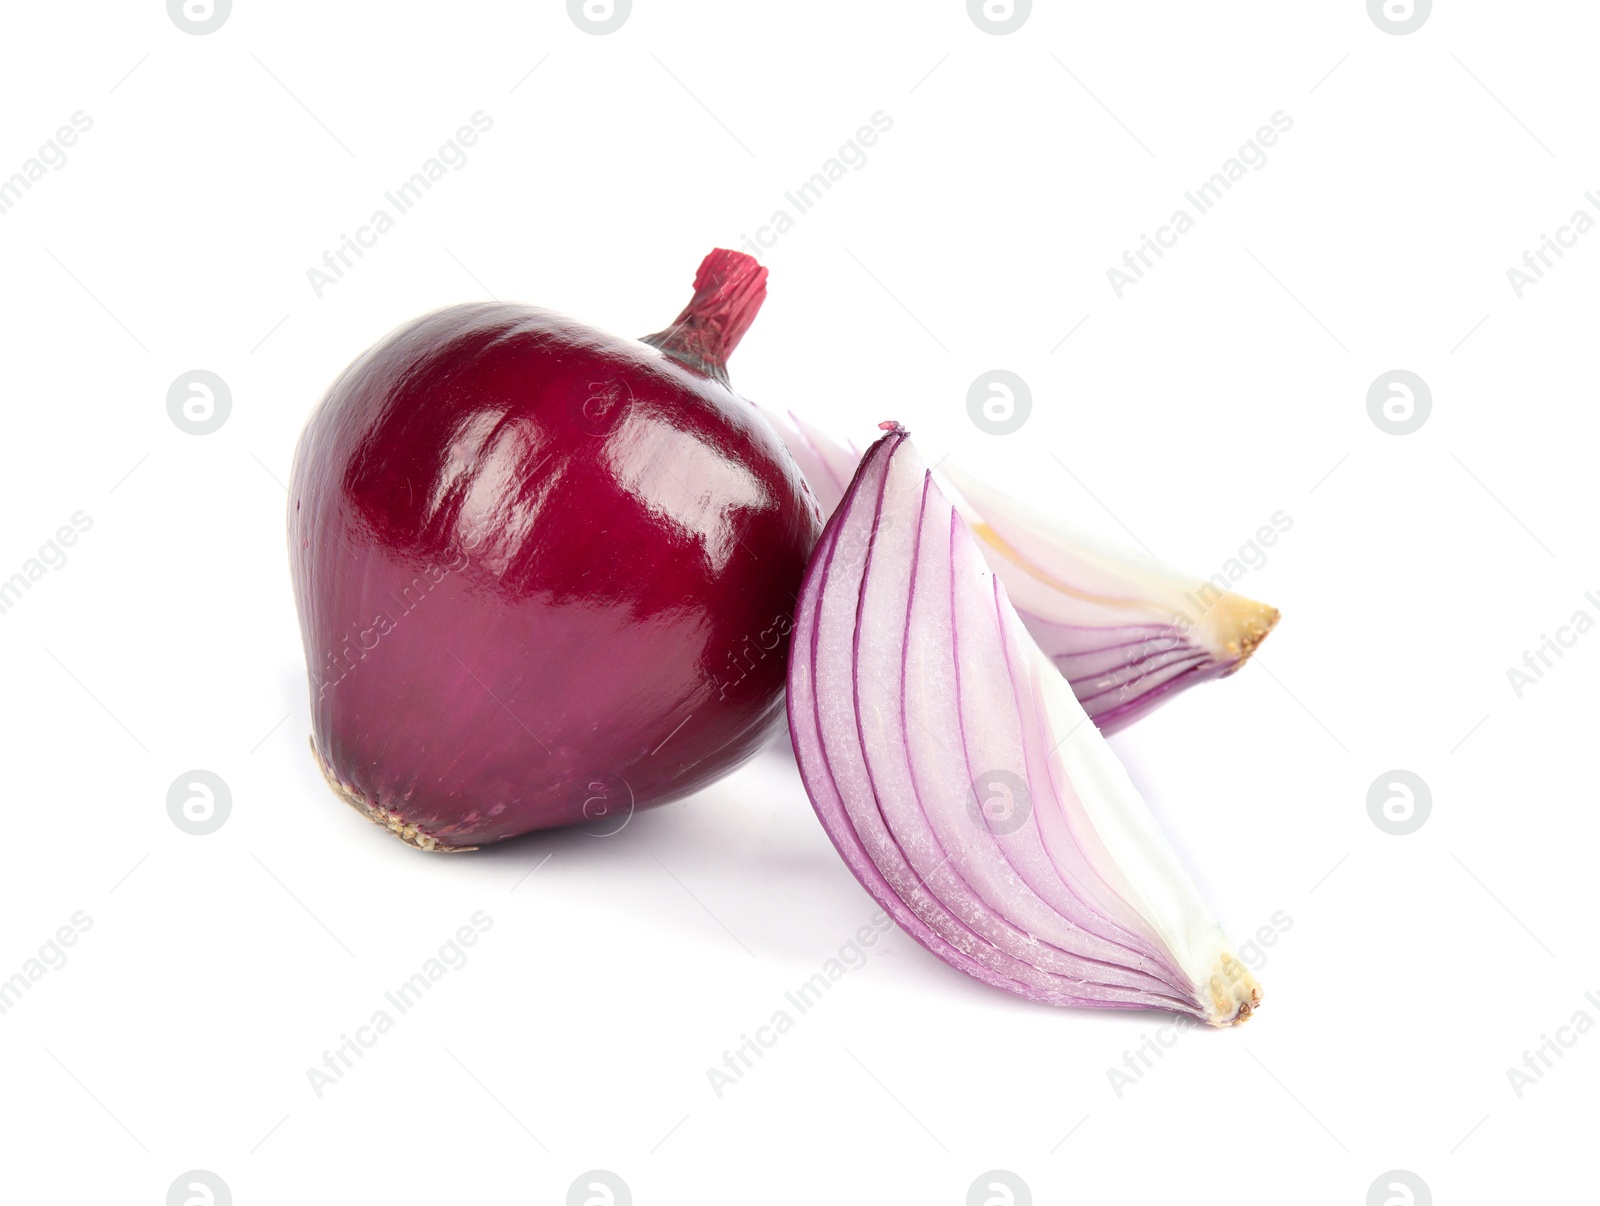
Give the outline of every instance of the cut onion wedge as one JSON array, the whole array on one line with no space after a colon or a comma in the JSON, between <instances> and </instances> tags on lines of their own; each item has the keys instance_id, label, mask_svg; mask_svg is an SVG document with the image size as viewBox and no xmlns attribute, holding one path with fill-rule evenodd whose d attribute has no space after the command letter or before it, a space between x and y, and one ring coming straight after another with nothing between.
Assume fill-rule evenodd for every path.
<instances>
[{"instance_id":1,"label":"cut onion wedge","mask_svg":"<svg viewBox=\"0 0 1600 1206\"><path fill-rule=\"evenodd\" d=\"M1262 997L1113 752L1048 657L1033 641L956 511L897 424L868 451L812 556L800 594L789 671L788 717L803 781L825 829L858 880L908 934L957 970L1026 998L1057 1005L1171 1010L1221 1027L1247 1019Z\"/></svg>"},{"instance_id":2,"label":"cut onion wedge","mask_svg":"<svg viewBox=\"0 0 1600 1206\"><path fill-rule=\"evenodd\" d=\"M989 563L1004 583L1026 628L1071 684L1080 702L1103 733L1116 732L1185 688L1236 673L1278 622L1278 610L1227 590L1227 579L1203 580L1076 529L1045 512L1026 505L947 462L943 474L956 488L957 505Z\"/></svg>"},{"instance_id":3,"label":"cut onion wedge","mask_svg":"<svg viewBox=\"0 0 1600 1206\"><path fill-rule=\"evenodd\" d=\"M1026 505L945 461L941 476L989 565L1005 584L1023 624L1069 682L1080 703L1103 733L1116 732L1188 687L1237 672L1279 620L1278 610L1230 591L1225 575L1207 581L1171 568L1147 556L1077 530L1052 515ZM761 409L785 442L827 515L840 503L861 455L795 416Z\"/></svg>"}]
</instances>

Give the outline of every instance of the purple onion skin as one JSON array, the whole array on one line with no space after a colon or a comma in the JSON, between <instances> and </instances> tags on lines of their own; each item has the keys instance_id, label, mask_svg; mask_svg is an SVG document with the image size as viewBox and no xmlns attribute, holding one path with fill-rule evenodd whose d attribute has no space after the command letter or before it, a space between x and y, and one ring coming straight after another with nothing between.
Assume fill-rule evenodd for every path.
<instances>
[{"instance_id":1,"label":"purple onion skin","mask_svg":"<svg viewBox=\"0 0 1600 1206\"><path fill-rule=\"evenodd\" d=\"M781 719L792 609L821 518L790 456L757 411L722 384L721 361L760 304L761 288L707 354L707 325L696 327L695 369L640 341L618 339L533 307L478 303L439 311L396 331L362 356L333 386L304 431L296 454L289 525L295 591L311 678L315 751L342 794L392 829L407 827L442 847L474 846L587 820L613 829L635 810L674 801L717 779L757 750Z\"/></svg>"}]
</instances>

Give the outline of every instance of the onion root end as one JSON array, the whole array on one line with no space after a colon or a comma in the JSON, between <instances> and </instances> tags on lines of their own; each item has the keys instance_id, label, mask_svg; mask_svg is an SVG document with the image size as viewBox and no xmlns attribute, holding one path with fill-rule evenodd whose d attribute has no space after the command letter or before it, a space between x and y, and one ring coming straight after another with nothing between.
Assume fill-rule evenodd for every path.
<instances>
[{"instance_id":1,"label":"onion root end","mask_svg":"<svg viewBox=\"0 0 1600 1206\"><path fill-rule=\"evenodd\" d=\"M406 822L400 815L368 800L362 795L341 782L317 749L313 740L311 744L313 756L327 783L336 796L374 824L384 829L415 849L439 853L471 852L477 850L477 846L453 846L442 843L422 831L416 824Z\"/></svg>"}]
</instances>

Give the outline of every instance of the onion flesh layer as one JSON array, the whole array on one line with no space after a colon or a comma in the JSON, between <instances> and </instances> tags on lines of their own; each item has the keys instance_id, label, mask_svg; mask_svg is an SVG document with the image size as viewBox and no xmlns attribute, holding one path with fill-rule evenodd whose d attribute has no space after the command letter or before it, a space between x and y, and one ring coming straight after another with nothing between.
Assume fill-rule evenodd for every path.
<instances>
[{"instance_id":1,"label":"onion flesh layer","mask_svg":"<svg viewBox=\"0 0 1600 1206\"><path fill-rule=\"evenodd\" d=\"M1234 952L1114 754L1051 661L1034 643L960 517L897 427L869 450L814 552L801 592L790 662L788 711L802 777L824 827L857 878L906 932L946 962L975 978L1030 999L1059 1005L1166 1009L1222 1026L1246 1019L1260 1001L1260 990Z\"/></svg>"},{"instance_id":2,"label":"onion flesh layer","mask_svg":"<svg viewBox=\"0 0 1600 1206\"><path fill-rule=\"evenodd\" d=\"M941 483L976 536L984 558L1006 586L1022 622L1056 666L1102 732L1116 732L1190 686L1237 672L1278 621L1278 610L1228 590L1225 577L1206 581L1071 527L1054 516L1028 506L945 461ZM860 454L794 415L762 410L788 447L826 514L838 505L860 460Z\"/></svg>"}]
</instances>

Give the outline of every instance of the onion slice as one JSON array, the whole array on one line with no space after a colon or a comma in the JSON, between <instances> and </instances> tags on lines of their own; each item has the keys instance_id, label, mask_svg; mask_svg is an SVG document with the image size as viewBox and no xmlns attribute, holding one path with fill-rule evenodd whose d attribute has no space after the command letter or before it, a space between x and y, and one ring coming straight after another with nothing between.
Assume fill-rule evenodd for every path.
<instances>
[{"instance_id":1,"label":"onion slice","mask_svg":"<svg viewBox=\"0 0 1600 1206\"><path fill-rule=\"evenodd\" d=\"M1227 590L1227 579L1203 580L1074 528L1046 512L1028 506L947 462L945 475L957 488L960 508L990 565L1004 582L1027 629L1065 677L1102 732L1115 732L1187 686L1236 673L1278 622L1278 610Z\"/></svg>"},{"instance_id":2,"label":"onion slice","mask_svg":"<svg viewBox=\"0 0 1600 1206\"><path fill-rule=\"evenodd\" d=\"M1023 624L1069 682L1083 707L1104 734L1119 730L1188 687L1237 672L1279 620L1278 610L1230 591L1223 574L1208 581L1171 568L1147 556L1073 528L1052 515L1024 504L945 460L941 483L977 539L985 560L1005 584ZM861 455L795 416L760 408L793 455L826 514L839 504Z\"/></svg>"},{"instance_id":3,"label":"onion slice","mask_svg":"<svg viewBox=\"0 0 1600 1206\"><path fill-rule=\"evenodd\" d=\"M885 424L888 433L869 449L813 554L799 598L789 673L789 720L803 781L824 827L856 877L904 930L941 959L971 976L1029 999L1058 1005L1167 1009L1221 1026L1244 1021L1260 1001L1260 989L1232 949L1110 747L1047 656L1034 643L962 521L898 425Z\"/></svg>"}]
</instances>

